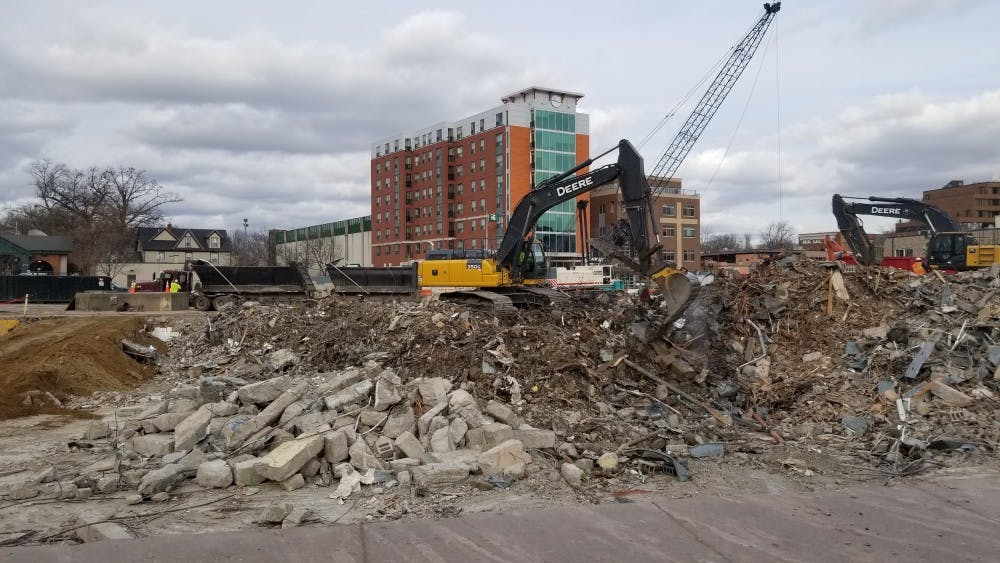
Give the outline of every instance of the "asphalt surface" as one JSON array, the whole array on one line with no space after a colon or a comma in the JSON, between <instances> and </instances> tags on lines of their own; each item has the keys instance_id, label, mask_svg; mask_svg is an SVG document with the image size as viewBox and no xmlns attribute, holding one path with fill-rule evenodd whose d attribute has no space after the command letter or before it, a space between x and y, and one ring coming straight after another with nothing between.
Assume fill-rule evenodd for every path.
<instances>
[{"instance_id":1,"label":"asphalt surface","mask_svg":"<svg viewBox=\"0 0 1000 563\"><path fill-rule=\"evenodd\" d=\"M506 513L480 513L444 520L418 520L246 532L167 536L128 540L112 540L76 545L0 548L1 561L293 561L297 560L406 562L437 561L614 561L619 562L656 561L887 561L996 561L1000 547L1000 473L962 471L927 479L912 479L894 484L808 494L755 495L727 498L702 496L685 499L646 498L625 504L585 505L557 509Z\"/></svg>"}]
</instances>

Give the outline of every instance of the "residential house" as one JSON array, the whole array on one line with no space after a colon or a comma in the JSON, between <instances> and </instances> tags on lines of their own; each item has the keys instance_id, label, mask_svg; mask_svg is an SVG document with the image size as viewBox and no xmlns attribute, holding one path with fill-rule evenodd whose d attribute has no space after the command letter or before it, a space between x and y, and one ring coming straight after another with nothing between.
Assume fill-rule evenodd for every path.
<instances>
[{"instance_id":1,"label":"residential house","mask_svg":"<svg viewBox=\"0 0 1000 563\"><path fill-rule=\"evenodd\" d=\"M155 279L162 270L182 270L189 261L196 260L204 260L216 265L227 266L232 265L232 245L226 229L199 229L181 228L168 224L167 226L139 228L136 246L139 262L113 265L102 265L101 269L111 276L117 285L128 287L132 281L145 281Z\"/></svg>"}]
</instances>

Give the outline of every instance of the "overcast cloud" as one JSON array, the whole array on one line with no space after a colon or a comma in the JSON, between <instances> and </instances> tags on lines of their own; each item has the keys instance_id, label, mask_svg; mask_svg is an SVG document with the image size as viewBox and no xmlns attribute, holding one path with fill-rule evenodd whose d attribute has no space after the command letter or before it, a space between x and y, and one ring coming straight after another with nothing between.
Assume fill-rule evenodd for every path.
<instances>
[{"instance_id":1,"label":"overcast cloud","mask_svg":"<svg viewBox=\"0 0 1000 563\"><path fill-rule=\"evenodd\" d=\"M475 113L498 104L500 96L536 84L585 93L580 110L590 114L595 154L624 137L639 142L752 24L761 11L760 1L509 3L439 2L421 5L393 0L370 5L318 2L175 2L151 5L122 2L1 2L7 23L0 33L0 205L19 204L32 198L28 164L43 157L75 166L128 165L140 167L185 199L166 210L171 220L183 226L237 228L245 216L253 228L291 228L368 214L369 145L378 138ZM703 223L707 232L760 232L770 222L783 218L798 231L830 230L835 226L829 208L831 194L914 196L958 178L968 182L1000 179L1000 56L992 29L1000 17L1000 5L984 0L788 0L751 66L679 171L686 187L703 194ZM689 110L688 105L642 148L649 168L655 163Z\"/></svg>"}]
</instances>

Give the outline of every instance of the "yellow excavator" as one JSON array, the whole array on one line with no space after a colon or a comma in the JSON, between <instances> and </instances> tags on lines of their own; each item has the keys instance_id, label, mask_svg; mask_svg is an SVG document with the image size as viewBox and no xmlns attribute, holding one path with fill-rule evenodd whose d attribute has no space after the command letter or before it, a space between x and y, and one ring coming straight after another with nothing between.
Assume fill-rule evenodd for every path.
<instances>
[{"instance_id":1,"label":"yellow excavator","mask_svg":"<svg viewBox=\"0 0 1000 563\"><path fill-rule=\"evenodd\" d=\"M417 265L417 285L423 288L445 288L454 289L440 294L442 299L489 301L497 311L513 310L515 306L547 303L566 298L562 293L544 287L547 264L542 246L534 237L534 228L541 215L558 204L615 181L619 183L626 215L607 239L593 239L591 244L609 258L616 260L637 273L650 279L657 289L657 298L663 301L661 322L676 319L695 295L697 287L682 273L662 258L662 249L653 220L651 192L645 177L642 158L629 141L621 140L618 145L596 158L618 150L617 162L580 175L575 174L593 163L595 159L589 159L571 169L541 183L519 202L512 212L503 238L495 255L490 257L456 257L449 251L431 253Z\"/></svg>"}]
</instances>

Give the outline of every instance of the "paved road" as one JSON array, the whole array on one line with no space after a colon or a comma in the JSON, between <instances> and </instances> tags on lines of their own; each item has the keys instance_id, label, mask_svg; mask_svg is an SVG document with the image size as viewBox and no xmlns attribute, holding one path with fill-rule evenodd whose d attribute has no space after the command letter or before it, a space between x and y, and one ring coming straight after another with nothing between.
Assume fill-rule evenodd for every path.
<instances>
[{"instance_id":1,"label":"paved road","mask_svg":"<svg viewBox=\"0 0 1000 563\"><path fill-rule=\"evenodd\" d=\"M787 495L752 495L732 498L646 499L632 503L574 507L504 514L482 513L435 521L428 520L194 535L108 541L72 546L48 546L0 549L1 561L282 561L310 560L402 562L439 561L575 561L713 561L921 561L996 561L1000 550L1000 473L964 473L924 480L911 480L889 487L874 486L838 492Z\"/></svg>"}]
</instances>

